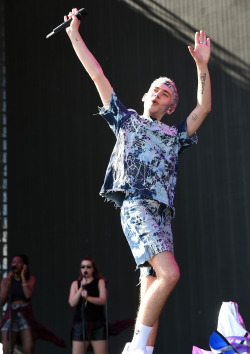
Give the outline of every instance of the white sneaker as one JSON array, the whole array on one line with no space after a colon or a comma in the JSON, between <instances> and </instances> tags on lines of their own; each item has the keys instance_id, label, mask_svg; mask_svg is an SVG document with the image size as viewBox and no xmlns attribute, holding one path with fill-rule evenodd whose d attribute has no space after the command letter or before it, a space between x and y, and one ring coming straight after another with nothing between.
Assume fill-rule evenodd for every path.
<instances>
[{"instance_id":1,"label":"white sneaker","mask_svg":"<svg viewBox=\"0 0 250 354\"><path fill-rule=\"evenodd\" d=\"M145 350L141 349L137 349L130 351L129 350L130 343L126 343L126 344L122 353L123 354L147 354L146 348Z\"/></svg>"}]
</instances>

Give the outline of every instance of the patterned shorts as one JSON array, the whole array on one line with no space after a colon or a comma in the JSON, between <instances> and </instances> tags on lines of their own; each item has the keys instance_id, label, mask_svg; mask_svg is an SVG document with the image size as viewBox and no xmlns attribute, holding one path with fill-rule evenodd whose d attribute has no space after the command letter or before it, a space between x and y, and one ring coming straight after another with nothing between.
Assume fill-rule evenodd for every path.
<instances>
[{"instance_id":1,"label":"patterned shorts","mask_svg":"<svg viewBox=\"0 0 250 354\"><path fill-rule=\"evenodd\" d=\"M28 324L26 320L22 314L17 312L15 317L11 325L13 333L14 332L18 332L24 329L28 329L29 328ZM1 331L9 331L10 319L6 320L6 321L1 329ZM22 307L27 306L27 304L12 304L11 306L13 310L14 309Z\"/></svg>"},{"instance_id":2,"label":"patterned shorts","mask_svg":"<svg viewBox=\"0 0 250 354\"><path fill-rule=\"evenodd\" d=\"M171 227L171 210L166 205L154 200L147 199L137 195L129 194L124 199L121 209L121 222L123 230L128 242L135 260L138 267L144 267L141 271L141 275L151 274L152 268L148 262L154 255L164 251L169 251L173 254L173 239Z\"/></svg>"}]
</instances>

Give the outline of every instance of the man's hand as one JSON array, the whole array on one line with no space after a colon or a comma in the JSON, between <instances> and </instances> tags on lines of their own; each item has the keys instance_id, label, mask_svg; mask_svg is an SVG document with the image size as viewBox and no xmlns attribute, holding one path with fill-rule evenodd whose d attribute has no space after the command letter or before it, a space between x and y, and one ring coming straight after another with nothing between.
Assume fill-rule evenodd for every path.
<instances>
[{"instance_id":1,"label":"man's hand","mask_svg":"<svg viewBox=\"0 0 250 354\"><path fill-rule=\"evenodd\" d=\"M196 32L195 35L195 49L194 49L190 46L188 46L188 48L197 65L201 64L205 64L207 65L209 61L211 51L210 46L210 38L206 38L206 33L201 30L200 32Z\"/></svg>"},{"instance_id":2,"label":"man's hand","mask_svg":"<svg viewBox=\"0 0 250 354\"><path fill-rule=\"evenodd\" d=\"M189 46L188 48L191 54L194 59L196 64L198 81L197 94L197 104L195 108L187 118L187 133L190 138L198 129L207 115L211 110L211 88L210 77L208 69L208 64L210 57L211 50L210 47L210 39L206 37L206 32L202 31L195 33L195 49Z\"/></svg>"},{"instance_id":3,"label":"man's hand","mask_svg":"<svg viewBox=\"0 0 250 354\"><path fill-rule=\"evenodd\" d=\"M71 25L67 27L66 31L72 43L74 49L77 55L83 66L95 84L102 101L102 102L106 109L108 108L112 93L113 89L108 80L105 76L100 65L92 54L88 49L81 36L79 32L80 21L75 15L78 9L74 8L71 12L69 12L68 16L64 16L64 20L72 18Z\"/></svg>"},{"instance_id":4,"label":"man's hand","mask_svg":"<svg viewBox=\"0 0 250 354\"><path fill-rule=\"evenodd\" d=\"M69 12L68 16L64 16L64 21L66 21L71 18L72 18L72 20L69 27L66 28L66 31L69 36L73 33L76 32L78 32L80 24L80 20L76 17L77 10L78 12L77 8L73 8L71 12Z\"/></svg>"}]
</instances>

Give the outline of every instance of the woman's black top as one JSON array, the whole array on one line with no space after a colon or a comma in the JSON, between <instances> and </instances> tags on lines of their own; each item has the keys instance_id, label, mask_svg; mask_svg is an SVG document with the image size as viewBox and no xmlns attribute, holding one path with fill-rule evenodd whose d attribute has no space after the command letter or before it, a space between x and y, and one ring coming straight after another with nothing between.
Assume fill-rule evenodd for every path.
<instances>
[{"instance_id":1,"label":"woman's black top","mask_svg":"<svg viewBox=\"0 0 250 354\"><path fill-rule=\"evenodd\" d=\"M27 303L27 299L25 297L23 290L22 284L22 280L17 280L13 277L12 276L11 285L11 302L18 301L26 301Z\"/></svg>"},{"instance_id":2,"label":"woman's black top","mask_svg":"<svg viewBox=\"0 0 250 354\"><path fill-rule=\"evenodd\" d=\"M85 300L82 296L79 302L76 307L74 319L73 321L74 323L81 322L84 316L85 320L93 322L94 321L105 321L104 308L104 306L97 305L93 304L92 303L87 301L85 307ZM85 289L87 290L88 296L93 297L99 297L99 291L98 287L99 279L94 279L93 281L85 285ZM79 289L81 281L79 279L78 282L78 289Z\"/></svg>"}]
</instances>

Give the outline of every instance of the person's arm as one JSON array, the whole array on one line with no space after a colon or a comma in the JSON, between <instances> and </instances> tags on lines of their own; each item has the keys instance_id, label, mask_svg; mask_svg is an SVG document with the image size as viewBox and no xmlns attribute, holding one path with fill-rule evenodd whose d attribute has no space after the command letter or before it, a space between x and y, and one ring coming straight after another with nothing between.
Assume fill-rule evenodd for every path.
<instances>
[{"instance_id":1,"label":"person's arm","mask_svg":"<svg viewBox=\"0 0 250 354\"><path fill-rule=\"evenodd\" d=\"M79 302L81 298L82 294L82 290L81 286L78 290L78 282L76 281L74 281L71 285L69 299L68 301L71 307L76 307Z\"/></svg>"},{"instance_id":2,"label":"person's arm","mask_svg":"<svg viewBox=\"0 0 250 354\"><path fill-rule=\"evenodd\" d=\"M98 285L99 293L99 297L97 297L87 296L87 301L93 304L101 306L105 305L106 299L106 294L105 283L104 279L99 279Z\"/></svg>"},{"instance_id":3,"label":"person's arm","mask_svg":"<svg viewBox=\"0 0 250 354\"><path fill-rule=\"evenodd\" d=\"M80 22L75 15L78 9L72 9L72 12L69 13L68 18L73 18L70 27L67 28L66 31L72 43L74 49L79 59L96 86L100 96L103 104L106 109L108 108L110 99L111 99L111 95L113 90L108 80L105 76L99 64L92 54L88 49L79 33L79 28ZM67 19L66 15L64 18L65 22Z\"/></svg>"},{"instance_id":4,"label":"person's arm","mask_svg":"<svg viewBox=\"0 0 250 354\"><path fill-rule=\"evenodd\" d=\"M206 33L201 31L195 33L195 49L189 46L188 48L191 54L195 61L197 68L198 81L197 98L197 105L196 107L187 118L187 132L189 137L193 135L198 129L204 120L207 115L211 110L211 86L209 73L208 68L208 64L210 56L210 39L206 37Z\"/></svg>"},{"instance_id":5,"label":"person's arm","mask_svg":"<svg viewBox=\"0 0 250 354\"><path fill-rule=\"evenodd\" d=\"M30 300L33 295L35 287L36 280L34 276L30 276L28 281L25 279L22 280L22 285L24 294L26 299L29 300Z\"/></svg>"},{"instance_id":6,"label":"person's arm","mask_svg":"<svg viewBox=\"0 0 250 354\"><path fill-rule=\"evenodd\" d=\"M27 266L24 264L22 272L21 271L22 286L25 298L28 300L31 299L31 298L33 295L35 287L36 279L35 277L31 275L28 280L26 280Z\"/></svg>"},{"instance_id":7,"label":"person's arm","mask_svg":"<svg viewBox=\"0 0 250 354\"><path fill-rule=\"evenodd\" d=\"M3 278L1 282L1 293L0 300L1 306L4 306L8 299L8 295L11 282L11 278L13 277L13 273L14 272L10 271L7 278Z\"/></svg>"}]
</instances>

